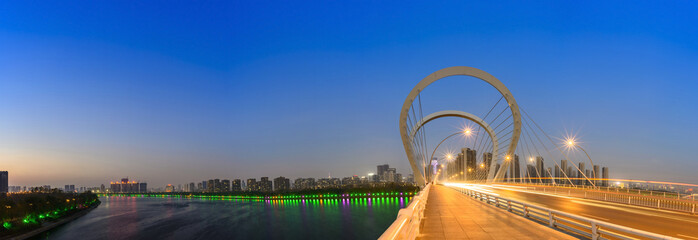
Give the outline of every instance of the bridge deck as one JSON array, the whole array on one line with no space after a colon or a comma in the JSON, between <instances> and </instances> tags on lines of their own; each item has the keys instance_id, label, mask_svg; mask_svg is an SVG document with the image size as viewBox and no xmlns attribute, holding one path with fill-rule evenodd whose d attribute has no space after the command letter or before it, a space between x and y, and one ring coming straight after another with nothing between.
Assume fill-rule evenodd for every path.
<instances>
[{"instance_id":1,"label":"bridge deck","mask_svg":"<svg viewBox=\"0 0 698 240\"><path fill-rule=\"evenodd\" d=\"M422 226L418 239L535 239L577 239L532 221L470 198L456 191L442 185L434 185L429 194Z\"/></svg>"}]
</instances>

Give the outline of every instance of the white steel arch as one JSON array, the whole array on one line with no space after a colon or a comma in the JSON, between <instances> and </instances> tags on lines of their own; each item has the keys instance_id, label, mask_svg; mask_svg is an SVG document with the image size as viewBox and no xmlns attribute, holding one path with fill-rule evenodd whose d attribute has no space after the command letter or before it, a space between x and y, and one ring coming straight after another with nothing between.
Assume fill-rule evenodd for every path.
<instances>
[{"instance_id":1,"label":"white steel arch","mask_svg":"<svg viewBox=\"0 0 698 240\"><path fill-rule=\"evenodd\" d=\"M511 142L505 156L513 156L521 133L521 116L518 105L510 92L503 83L489 73L476 68L460 66L450 67L439 70L429 75L420 81L412 90L408 95L403 105L400 115L399 126L404 148L415 177L418 184L423 185L426 183L422 172L417 165L411 146L414 135L408 134L407 117L412 104L419 94L422 91L429 85L443 78L451 76L469 76L477 78L486 82L498 90L507 102L512 113L513 121L513 128ZM495 167L491 166L488 175L488 181L495 181L502 178L508 167L510 161L503 160L499 172L495 172ZM492 164L496 164L500 157L493 154L493 159Z\"/></svg>"},{"instance_id":2,"label":"white steel arch","mask_svg":"<svg viewBox=\"0 0 698 240\"><path fill-rule=\"evenodd\" d=\"M462 118L467 119L474 122L483 128L487 132L491 139L493 144L493 148L492 152L494 153L498 152L498 140L496 136L495 132L485 121L474 115L466 112L454 110L446 110L430 114L426 116L418 122L415 125L409 135L410 139L414 138L419 129L427 123L433 120L445 117L458 117ZM490 169L494 167L497 161L492 161L490 165ZM493 160L495 158L493 155ZM429 161L432 159L428 159Z\"/></svg>"}]
</instances>

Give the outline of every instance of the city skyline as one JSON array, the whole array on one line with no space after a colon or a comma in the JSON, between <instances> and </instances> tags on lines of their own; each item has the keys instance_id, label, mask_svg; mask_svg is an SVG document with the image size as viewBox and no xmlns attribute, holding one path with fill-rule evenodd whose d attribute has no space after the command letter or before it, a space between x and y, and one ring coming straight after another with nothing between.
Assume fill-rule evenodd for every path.
<instances>
[{"instance_id":1,"label":"city skyline","mask_svg":"<svg viewBox=\"0 0 698 240\"><path fill-rule=\"evenodd\" d=\"M569 132L575 133L597 162L612 169L614 177L698 183L690 133L698 130L692 122L698 115L693 104L698 98L691 90L698 88L698 34L692 24L698 21L691 5L678 9L669 5L646 3L628 4L586 2L574 7L553 3L542 10L525 3L511 3L500 6L477 3L449 3L449 9L431 4L407 3L396 6L384 3L343 4L338 3L249 6L244 3L186 6L174 3L166 10L147 3L136 9L116 2L110 9L87 4L78 7L47 3L29 8L30 3L1 3L5 20L0 25L0 73L0 151L1 171L9 171L9 185L37 186L41 185L62 186L66 184L98 186L108 179L136 176L154 186L190 182L214 176L245 179L262 176L284 176L292 179L311 176L367 174L376 163L388 163L404 175L411 172L399 139L396 115L406 92L426 74L453 65L473 66L494 74L506 84L520 103L553 136L562 138ZM431 99L445 101L460 98L461 88ZM287 15L285 9L316 9L303 15ZM448 132L462 124L455 121L449 129L430 128L430 132ZM471 94L475 100L496 101L476 91ZM439 12L441 17L419 18L421 12ZM125 11L132 17L115 18ZM394 8L397 16L383 13ZM198 11L182 19L193 8ZM479 9L465 14L462 9ZM39 10L44 18L34 18Z\"/></svg>"}]
</instances>

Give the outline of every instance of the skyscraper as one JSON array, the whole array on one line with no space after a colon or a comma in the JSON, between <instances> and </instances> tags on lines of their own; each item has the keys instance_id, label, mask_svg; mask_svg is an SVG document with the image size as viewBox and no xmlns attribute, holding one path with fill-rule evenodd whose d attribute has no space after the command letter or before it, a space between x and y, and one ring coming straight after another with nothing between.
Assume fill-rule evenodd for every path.
<instances>
[{"instance_id":1,"label":"skyscraper","mask_svg":"<svg viewBox=\"0 0 698 240\"><path fill-rule=\"evenodd\" d=\"M229 192L230 190L230 180L226 179L225 179L221 181L221 186L220 191L223 192Z\"/></svg>"},{"instance_id":2,"label":"skyscraper","mask_svg":"<svg viewBox=\"0 0 698 240\"><path fill-rule=\"evenodd\" d=\"M9 182L8 184L9 175L8 171L0 171L0 193L6 193L9 191L8 186Z\"/></svg>"},{"instance_id":3,"label":"skyscraper","mask_svg":"<svg viewBox=\"0 0 698 240\"><path fill-rule=\"evenodd\" d=\"M221 182L220 179L214 179L213 186L214 184L213 191L214 192L221 192L222 190Z\"/></svg>"},{"instance_id":4,"label":"skyscraper","mask_svg":"<svg viewBox=\"0 0 698 240\"><path fill-rule=\"evenodd\" d=\"M189 185L189 192L195 192L197 190L195 184L192 182L190 182Z\"/></svg>"},{"instance_id":5,"label":"skyscraper","mask_svg":"<svg viewBox=\"0 0 698 240\"><path fill-rule=\"evenodd\" d=\"M603 167L602 170L602 175L603 181L602 179L603 186L609 187L609 179L608 181L609 176L609 172L608 167Z\"/></svg>"},{"instance_id":6,"label":"skyscraper","mask_svg":"<svg viewBox=\"0 0 698 240\"><path fill-rule=\"evenodd\" d=\"M546 169L544 167L544 158L540 156L536 156L535 160L535 164L536 174L538 178L543 178L548 175L545 172ZM548 182L548 180L544 180L541 182L546 183Z\"/></svg>"},{"instance_id":7,"label":"skyscraper","mask_svg":"<svg viewBox=\"0 0 698 240\"><path fill-rule=\"evenodd\" d=\"M599 170L600 170L600 166L598 165L593 165L593 170L592 174L594 178L594 180L593 180L596 186L597 184L597 187L600 183L601 182L597 179L601 177L601 174Z\"/></svg>"},{"instance_id":8,"label":"skyscraper","mask_svg":"<svg viewBox=\"0 0 698 240\"><path fill-rule=\"evenodd\" d=\"M234 191L242 191L242 189L241 180L239 179L234 179L232 182L231 186L231 190Z\"/></svg>"},{"instance_id":9,"label":"skyscraper","mask_svg":"<svg viewBox=\"0 0 698 240\"><path fill-rule=\"evenodd\" d=\"M286 191L290 190L290 180L287 178L281 176L279 177L274 179L274 191Z\"/></svg>"},{"instance_id":10,"label":"skyscraper","mask_svg":"<svg viewBox=\"0 0 698 240\"><path fill-rule=\"evenodd\" d=\"M483 153L483 157L484 169L485 169L484 171L488 173L491 166L492 159L493 157L492 153L486 152L487 153Z\"/></svg>"},{"instance_id":11,"label":"skyscraper","mask_svg":"<svg viewBox=\"0 0 698 240\"><path fill-rule=\"evenodd\" d=\"M562 183L567 182L567 179L565 179L570 177L566 175L568 175L567 172L567 160L564 159L560 161L560 163L559 168L556 168L555 171L557 180Z\"/></svg>"},{"instance_id":12,"label":"skyscraper","mask_svg":"<svg viewBox=\"0 0 698 240\"><path fill-rule=\"evenodd\" d=\"M467 180L476 180L475 174L477 169L476 162L476 150L468 148L463 148L462 151L465 161L464 172L466 175L468 177L463 179Z\"/></svg>"},{"instance_id":13,"label":"skyscraper","mask_svg":"<svg viewBox=\"0 0 698 240\"><path fill-rule=\"evenodd\" d=\"M268 177L262 177L260 180L260 182L258 184L259 191L266 192L270 192L273 190L273 186L272 181L270 181Z\"/></svg>"},{"instance_id":14,"label":"skyscraper","mask_svg":"<svg viewBox=\"0 0 698 240\"><path fill-rule=\"evenodd\" d=\"M247 191L259 191L258 187L257 189L257 184L256 179L252 178L251 179L247 179L246 186L247 184Z\"/></svg>"},{"instance_id":15,"label":"skyscraper","mask_svg":"<svg viewBox=\"0 0 698 240\"><path fill-rule=\"evenodd\" d=\"M215 182L215 180L211 179L210 178L207 182L207 186L206 191L209 192L214 192L216 187Z\"/></svg>"},{"instance_id":16,"label":"skyscraper","mask_svg":"<svg viewBox=\"0 0 698 240\"><path fill-rule=\"evenodd\" d=\"M389 167L388 163L383 165L378 165L377 168L377 174L379 177L381 181L385 181L384 177L385 171L386 173Z\"/></svg>"}]
</instances>

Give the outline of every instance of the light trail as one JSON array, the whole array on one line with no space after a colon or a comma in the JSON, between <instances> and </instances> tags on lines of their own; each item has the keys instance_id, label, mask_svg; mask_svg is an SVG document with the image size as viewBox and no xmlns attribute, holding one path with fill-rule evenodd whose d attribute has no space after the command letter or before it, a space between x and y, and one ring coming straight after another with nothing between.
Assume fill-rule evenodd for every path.
<instances>
[{"instance_id":1,"label":"light trail","mask_svg":"<svg viewBox=\"0 0 698 240\"><path fill-rule=\"evenodd\" d=\"M583 213L579 213L579 214L590 218L603 220L606 221L610 221L610 219L600 217L588 214Z\"/></svg>"},{"instance_id":2,"label":"light trail","mask_svg":"<svg viewBox=\"0 0 698 240\"><path fill-rule=\"evenodd\" d=\"M677 234L677 236L683 237L685 238L698 239L698 237L695 237L681 234Z\"/></svg>"}]
</instances>

